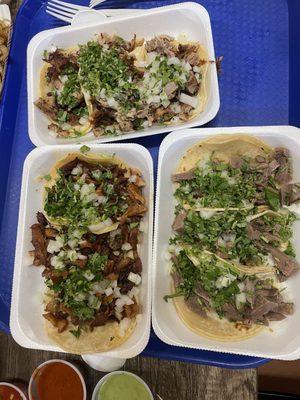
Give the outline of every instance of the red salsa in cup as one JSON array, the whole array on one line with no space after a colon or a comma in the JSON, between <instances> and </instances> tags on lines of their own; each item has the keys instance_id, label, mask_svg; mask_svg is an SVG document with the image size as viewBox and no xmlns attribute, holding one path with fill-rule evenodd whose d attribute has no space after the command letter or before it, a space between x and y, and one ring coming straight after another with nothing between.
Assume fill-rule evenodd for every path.
<instances>
[{"instance_id":1,"label":"red salsa in cup","mask_svg":"<svg viewBox=\"0 0 300 400\"><path fill-rule=\"evenodd\" d=\"M1 384L0 387L0 400L23 400L23 398L19 392L14 388L10 386Z\"/></svg>"},{"instance_id":2,"label":"red salsa in cup","mask_svg":"<svg viewBox=\"0 0 300 400\"><path fill-rule=\"evenodd\" d=\"M47 363L38 368L34 374L30 386L30 394L32 400L84 400L85 398L83 384L78 373L76 371L73 367L63 362L56 361Z\"/></svg>"}]
</instances>

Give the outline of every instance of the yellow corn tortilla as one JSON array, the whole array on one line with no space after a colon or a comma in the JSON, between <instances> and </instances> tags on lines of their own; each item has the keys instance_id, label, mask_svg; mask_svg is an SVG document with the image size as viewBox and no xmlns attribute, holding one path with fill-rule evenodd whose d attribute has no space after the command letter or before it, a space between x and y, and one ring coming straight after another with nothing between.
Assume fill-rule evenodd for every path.
<instances>
[{"instance_id":1,"label":"yellow corn tortilla","mask_svg":"<svg viewBox=\"0 0 300 400\"><path fill-rule=\"evenodd\" d=\"M74 354L90 354L107 351L119 346L127 340L134 330L136 326L136 318L132 318L127 330L125 331L123 336L121 336L120 327L119 323L115 321L107 323L103 326L95 327L93 331L83 331L78 339L68 331L71 329L77 329L76 326L69 325L67 330L61 333L59 333L55 327L48 321L46 319L46 332L49 338L58 345L61 349Z\"/></svg>"},{"instance_id":2,"label":"yellow corn tortilla","mask_svg":"<svg viewBox=\"0 0 300 400\"><path fill-rule=\"evenodd\" d=\"M272 151L272 147L265 142L251 135L239 134L220 134L201 141L195 144L185 152L182 158L181 158L176 172L185 172L195 167L199 161L207 161L213 152L213 158L217 159L224 162L229 162L230 158L237 156L247 156L253 158L259 155L265 156Z\"/></svg>"},{"instance_id":3,"label":"yellow corn tortilla","mask_svg":"<svg viewBox=\"0 0 300 400\"><path fill-rule=\"evenodd\" d=\"M106 165L110 165L114 164L119 166L124 169L129 170L129 166L122 161L114 155L106 154L97 155L95 154L69 153L67 156L55 163L50 172L51 179L45 183L45 187L51 188L55 184L58 177L58 169L64 165L72 161L76 158L94 164ZM115 223L116 224L98 229L94 229L90 232L100 235L117 229L119 224ZM65 221L57 219L50 217L45 213L48 220L54 225L59 225ZM43 196L43 203L44 205L47 197L47 193L45 189Z\"/></svg>"},{"instance_id":4,"label":"yellow corn tortilla","mask_svg":"<svg viewBox=\"0 0 300 400\"><path fill-rule=\"evenodd\" d=\"M248 339L256 335L263 330L263 327L258 325L254 325L250 327L246 327L240 324L228 321L226 318L221 319L212 313L208 314L206 319L198 314L190 310L186 304L183 297L177 297L172 300L176 310L180 318L187 327L198 335L214 340L226 342L230 342ZM173 284L172 286L172 291L175 291Z\"/></svg>"}]
</instances>

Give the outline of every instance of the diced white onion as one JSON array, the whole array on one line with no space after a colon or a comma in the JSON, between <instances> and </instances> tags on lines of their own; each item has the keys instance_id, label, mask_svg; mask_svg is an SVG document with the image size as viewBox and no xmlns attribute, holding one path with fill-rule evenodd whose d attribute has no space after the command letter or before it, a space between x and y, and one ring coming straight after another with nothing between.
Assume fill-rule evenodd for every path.
<instances>
[{"instance_id":1,"label":"diced white onion","mask_svg":"<svg viewBox=\"0 0 300 400\"><path fill-rule=\"evenodd\" d=\"M245 302L246 304L246 295L243 291L242 293L237 294L235 297L236 307L239 309Z\"/></svg>"},{"instance_id":2,"label":"diced white onion","mask_svg":"<svg viewBox=\"0 0 300 400\"><path fill-rule=\"evenodd\" d=\"M194 108L197 108L198 104L198 99L197 97L193 97L188 95L184 93L181 93L179 99L179 101L185 104L189 105Z\"/></svg>"},{"instance_id":3,"label":"diced white onion","mask_svg":"<svg viewBox=\"0 0 300 400\"><path fill-rule=\"evenodd\" d=\"M135 175L131 175L128 180L130 183L135 183L137 179L137 176Z\"/></svg>"},{"instance_id":4,"label":"diced white onion","mask_svg":"<svg viewBox=\"0 0 300 400\"><path fill-rule=\"evenodd\" d=\"M112 287L108 287L105 291L106 292L104 292L107 297L111 295L112 293L113 295L113 291Z\"/></svg>"},{"instance_id":5,"label":"diced white onion","mask_svg":"<svg viewBox=\"0 0 300 400\"><path fill-rule=\"evenodd\" d=\"M168 65L178 65L182 62L176 57L170 57L167 62Z\"/></svg>"},{"instance_id":6,"label":"diced white onion","mask_svg":"<svg viewBox=\"0 0 300 400\"><path fill-rule=\"evenodd\" d=\"M88 122L88 118L86 117L81 117L79 120L79 124L84 125L86 125Z\"/></svg>"},{"instance_id":7,"label":"diced white onion","mask_svg":"<svg viewBox=\"0 0 300 400\"><path fill-rule=\"evenodd\" d=\"M214 216L216 212L212 210L202 210L201 209L200 214L203 219L209 219Z\"/></svg>"},{"instance_id":8,"label":"diced white onion","mask_svg":"<svg viewBox=\"0 0 300 400\"><path fill-rule=\"evenodd\" d=\"M121 248L123 251L128 251L132 249L132 248L131 244L126 242L126 243L123 244Z\"/></svg>"},{"instance_id":9,"label":"diced white onion","mask_svg":"<svg viewBox=\"0 0 300 400\"><path fill-rule=\"evenodd\" d=\"M82 254L77 254L78 259L82 260L86 260L87 258L88 257Z\"/></svg>"},{"instance_id":10,"label":"diced white onion","mask_svg":"<svg viewBox=\"0 0 300 400\"><path fill-rule=\"evenodd\" d=\"M138 286L141 282L141 276L138 274L131 272L130 272L127 279L132 282L136 285Z\"/></svg>"}]
</instances>

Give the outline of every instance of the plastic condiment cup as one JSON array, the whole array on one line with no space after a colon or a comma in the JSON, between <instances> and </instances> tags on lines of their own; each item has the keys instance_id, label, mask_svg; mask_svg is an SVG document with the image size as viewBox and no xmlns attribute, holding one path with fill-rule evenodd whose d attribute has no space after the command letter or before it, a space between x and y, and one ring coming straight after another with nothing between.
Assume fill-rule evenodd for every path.
<instances>
[{"instance_id":1,"label":"plastic condiment cup","mask_svg":"<svg viewBox=\"0 0 300 400\"><path fill-rule=\"evenodd\" d=\"M53 359L45 362L39 365L34 371L30 378L28 391L29 393L29 400L37 400L32 397L32 391L35 379L39 371L43 369L46 365L48 365L52 363L62 363L67 365L75 371L79 378L81 382L83 391L83 399L81 400L86 400L87 396L86 385L83 376L77 367L76 367L71 363L67 361L59 359Z\"/></svg>"},{"instance_id":2,"label":"plastic condiment cup","mask_svg":"<svg viewBox=\"0 0 300 400\"><path fill-rule=\"evenodd\" d=\"M6 382L0 382L0 388L1 386L13 388L17 393L21 395L22 400L28 400L26 387L25 384L21 383L16 383L14 384Z\"/></svg>"},{"instance_id":3,"label":"plastic condiment cup","mask_svg":"<svg viewBox=\"0 0 300 400\"><path fill-rule=\"evenodd\" d=\"M151 400L154 400L154 398L150 389L146 382L138 376L137 375L130 372L124 371L115 371L106 375L101 379L100 380L95 387L92 396L92 400L98 400L98 395L101 387L107 379L114 375L119 375L123 374L132 376L133 377L145 387L149 395Z\"/></svg>"}]
</instances>

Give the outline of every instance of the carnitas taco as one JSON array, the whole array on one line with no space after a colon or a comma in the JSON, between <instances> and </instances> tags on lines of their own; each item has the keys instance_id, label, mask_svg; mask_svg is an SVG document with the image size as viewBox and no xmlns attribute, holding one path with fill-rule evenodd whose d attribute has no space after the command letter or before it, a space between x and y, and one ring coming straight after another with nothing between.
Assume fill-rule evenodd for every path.
<instances>
[{"instance_id":1,"label":"carnitas taco","mask_svg":"<svg viewBox=\"0 0 300 400\"><path fill-rule=\"evenodd\" d=\"M295 190L296 184L291 183L292 175L291 158L286 148L273 148L263 141L248 135L220 135L199 142L187 151L179 162L178 170L171 176L175 186L174 196L176 200L175 218L172 226L174 233L170 239L170 249L174 282L172 287L175 305L177 310L184 321L190 320L190 326L194 329L191 319L195 317L194 313L188 306L196 302L199 313L202 306L201 322L196 318L199 333L207 331L214 335L212 326L220 326L220 331L216 337L221 340L235 340L248 337L257 332L257 326L266 325L271 321L284 319L286 315L292 312L292 305L286 306L282 298L280 283L294 274L299 268L293 244L293 224L297 217L290 209L291 197L295 202L297 198ZM236 278L231 281L223 273L224 267L236 272ZM200 298L195 291L199 284L203 290L202 294L207 297L206 302ZM204 268L193 268L200 263ZM293 194L286 197L287 189ZM261 314L257 313L257 308L262 310ZM213 322L209 322L212 316Z\"/></svg>"},{"instance_id":2,"label":"carnitas taco","mask_svg":"<svg viewBox=\"0 0 300 400\"><path fill-rule=\"evenodd\" d=\"M46 65L41 74L41 88L46 87L36 105L53 120L57 115L56 106L61 107L61 98L67 97L68 103L75 98L85 103L84 116L78 121L85 122L88 115L89 126L95 136L114 136L150 127L155 124L171 125L191 120L204 110L207 99L207 90L206 77L210 62L205 49L199 42L173 38L166 35L161 35L148 40L134 36L131 40L127 41L118 36L101 33L93 40L72 51L59 49L47 54ZM72 110L63 108L59 115L59 121L49 127L55 130L58 136L73 137L78 134L78 127L69 127L74 117L63 112ZM67 79L68 74L61 70L62 59L68 61L68 69L72 64L72 77L76 90L76 96L68 90L67 96L62 88L65 81L69 85ZM79 132L86 133L88 129L87 124ZM55 94L48 99L48 94L53 92ZM58 70L57 74L53 76L53 72Z\"/></svg>"},{"instance_id":3,"label":"carnitas taco","mask_svg":"<svg viewBox=\"0 0 300 400\"><path fill-rule=\"evenodd\" d=\"M91 155L72 153L55 165L46 179L44 202L44 211L37 214L37 223L31 226L34 261L32 265L44 267L43 275L46 287L44 316L47 334L60 348L76 354L93 353L108 350L120 345L130 336L136 325L137 316L142 312L139 300L139 288L141 281L142 262L139 256L139 245L141 238L141 221L147 209L142 190L144 183L140 171L130 167L113 155Z\"/></svg>"}]
</instances>

